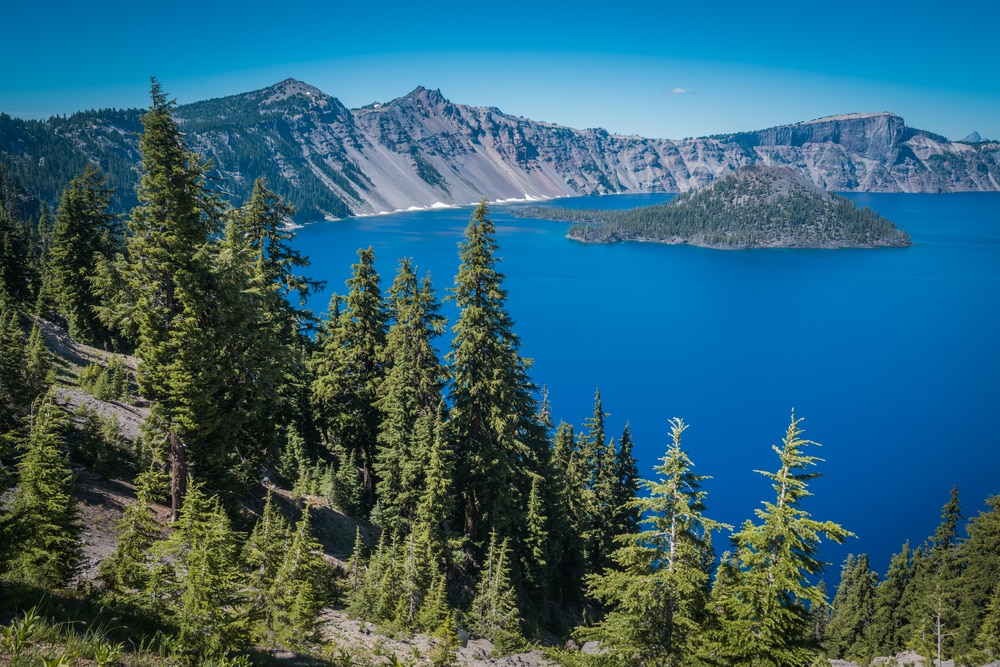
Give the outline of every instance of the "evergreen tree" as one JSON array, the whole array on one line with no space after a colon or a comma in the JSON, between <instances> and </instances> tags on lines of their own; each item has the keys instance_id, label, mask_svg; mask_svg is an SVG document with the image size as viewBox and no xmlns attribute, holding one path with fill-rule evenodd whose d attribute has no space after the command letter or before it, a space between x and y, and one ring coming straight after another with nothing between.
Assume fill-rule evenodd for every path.
<instances>
[{"instance_id":1,"label":"evergreen tree","mask_svg":"<svg viewBox=\"0 0 1000 667\"><path fill-rule=\"evenodd\" d=\"M20 315L16 309L6 304L0 298L0 434L5 433L19 426L30 405L28 382L26 375L26 360L24 335L20 325Z\"/></svg>"},{"instance_id":2,"label":"evergreen tree","mask_svg":"<svg viewBox=\"0 0 1000 667\"><path fill-rule=\"evenodd\" d=\"M572 426L563 422L556 429L549 473L545 477L549 482L544 486L548 496L549 530L549 541L552 564L548 584L552 602L557 608L571 609L582 601L582 579L584 575L585 565L581 534L581 523L583 496L582 469Z\"/></svg>"},{"instance_id":3,"label":"evergreen tree","mask_svg":"<svg viewBox=\"0 0 1000 667\"><path fill-rule=\"evenodd\" d=\"M901 595L897 612L899 620L898 632L904 647L911 645L914 637L922 632L923 618L927 609L926 601L933 586L933 576L928 544L926 542L911 551L909 573L906 586Z\"/></svg>"},{"instance_id":4,"label":"evergreen tree","mask_svg":"<svg viewBox=\"0 0 1000 667\"><path fill-rule=\"evenodd\" d=\"M630 426L627 422L614 455L609 517L614 535L633 534L638 530L640 511L632 502L640 487L637 463L632 453L633 445Z\"/></svg>"},{"instance_id":5,"label":"evergreen tree","mask_svg":"<svg viewBox=\"0 0 1000 667\"><path fill-rule=\"evenodd\" d=\"M842 567L840 584L831 606L831 611L825 635L825 646L828 656L839 659L859 660L863 663L873 656L867 641L871 626L874 622L876 589L879 575L870 569L867 554L861 554L856 557L850 553Z\"/></svg>"},{"instance_id":6,"label":"evergreen tree","mask_svg":"<svg viewBox=\"0 0 1000 667\"><path fill-rule=\"evenodd\" d=\"M38 289L33 308L33 314L49 321L58 321L58 314L56 286L52 270L52 255L54 232L54 222L48 205L43 200L40 204L40 213L37 226L36 236L39 247L37 262L39 278L38 283Z\"/></svg>"},{"instance_id":7,"label":"evergreen tree","mask_svg":"<svg viewBox=\"0 0 1000 667\"><path fill-rule=\"evenodd\" d=\"M1000 494L986 499L988 509L971 518L967 526L968 538L959 545L957 555L962 571L958 594L959 604L959 626L955 644L961 655L981 659L980 664L998 659L1000 652L1000 500Z\"/></svg>"},{"instance_id":8,"label":"evergreen tree","mask_svg":"<svg viewBox=\"0 0 1000 667\"><path fill-rule=\"evenodd\" d=\"M818 655L819 647L812 629L811 609L825 603L818 585L811 581L826 565L817 558L821 536L839 543L852 534L832 521L817 521L801 508L802 501L810 495L806 487L819 473L805 471L822 459L804 453L804 447L815 443L801 438L800 419L792 418L781 447L773 446L782 464L776 473L760 472L772 481L777 498L755 512L760 523L745 522L732 537L735 548L734 557L722 559L729 571L722 578L732 583L721 587L716 602L723 610L723 622L716 648L721 658L728 664L768 665L772 667L798 666L811 663Z\"/></svg>"},{"instance_id":9,"label":"evergreen tree","mask_svg":"<svg viewBox=\"0 0 1000 667\"><path fill-rule=\"evenodd\" d=\"M907 623L904 632L908 646L925 656L942 654L950 658L957 623L958 595L961 564L958 556L959 552L958 526L961 519L960 498L957 487L952 487L949 499L942 508L941 521L928 541L913 556L913 571L901 602Z\"/></svg>"},{"instance_id":10,"label":"evergreen tree","mask_svg":"<svg viewBox=\"0 0 1000 667\"><path fill-rule=\"evenodd\" d=\"M521 632L516 590L511 583L509 566L510 550L507 537L498 542L497 532L492 531L486 558L469 612L470 629L477 635L488 639L493 642L496 651L502 654L510 653L523 643Z\"/></svg>"},{"instance_id":11,"label":"evergreen tree","mask_svg":"<svg viewBox=\"0 0 1000 667\"><path fill-rule=\"evenodd\" d=\"M155 544L155 552L170 564L165 589L169 619L176 625L181 652L192 664L202 664L206 659L223 656L230 651L241 650L247 646L250 638L246 610L246 593L237 564L239 541L217 497L207 497L200 483L190 482L181 515L175 523L175 530L166 541Z\"/></svg>"},{"instance_id":12,"label":"evergreen tree","mask_svg":"<svg viewBox=\"0 0 1000 667\"><path fill-rule=\"evenodd\" d=\"M584 429L580 439L580 453L587 469L586 487L593 489L599 485L604 477L606 468L611 462L606 460L607 446L605 428L605 419L610 415L604 412L600 390L598 388L595 393L593 414L584 422Z\"/></svg>"},{"instance_id":13,"label":"evergreen tree","mask_svg":"<svg viewBox=\"0 0 1000 667\"><path fill-rule=\"evenodd\" d=\"M609 448L605 433L605 418L609 415L603 411L600 389L595 393L595 405L593 415L586 420L580 437L579 462L582 467L583 486L581 492L583 514L580 518L580 527L588 573L600 573L612 562L610 556L613 549L613 537L607 514L613 487L613 475L612 466L614 447Z\"/></svg>"},{"instance_id":14,"label":"evergreen tree","mask_svg":"<svg viewBox=\"0 0 1000 667\"><path fill-rule=\"evenodd\" d=\"M318 616L326 600L325 565L321 557L322 547L310 532L310 511L307 505L294 531L294 535L271 585L272 595L272 627L286 643L295 645L314 636L316 630Z\"/></svg>"},{"instance_id":15,"label":"evergreen tree","mask_svg":"<svg viewBox=\"0 0 1000 667\"><path fill-rule=\"evenodd\" d=\"M334 503L342 512L354 516L362 515L364 493L356 451L351 451L346 457L341 460L336 472L333 497Z\"/></svg>"},{"instance_id":16,"label":"evergreen tree","mask_svg":"<svg viewBox=\"0 0 1000 667\"><path fill-rule=\"evenodd\" d=\"M994 585L994 591L985 610L979 632L976 638L977 647L975 655L982 656L981 660L995 661L1000 655L1000 585Z\"/></svg>"},{"instance_id":17,"label":"evergreen tree","mask_svg":"<svg viewBox=\"0 0 1000 667\"><path fill-rule=\"evenodd\" d=\"M544 478L539 475L533 477L527 507L524 544L521 568L523 574L520 588L522 597L530 602L520 605L528 611L534 611L531 607L545 607L549 599L549 587L555 555L552 550L549 510L544 490Z\"/></svg>"},{"instance_id":18,"label":"evergreen tree","mask_svg":"<svg viewBox=\"0 0 1000 667\"><path fill-rule=\"evenodd\" d=\"M912 574L911 551L908 541L903 546L901 551L892 557L885 577L877 586L875 596L872 622L866 633L866 643L868 647L869 655L882 656L895 655L905 649L906 637L902 634L905 621L902 616L901 609L903 598Z\"/></svg>"},{"instance_id":19,"label":"evergreen tree","mask_svg":"<svg viewBox=\"0 0 1000 667\"><path fill-rule=\"evenodd\" d=\"M16 191L8 185L5 171L0 165L0 303L4 303L8 306L26 309L31 306L36 295L39 281L38 270L38 249L32 241L29 223L18 216L13 202L23 194Z\"/></svg>"},{"instance_id":20,"label":"evergreen tree","mask_svg":"<svg viewBox=\"0 0 1000 667\"><path fill-rule=\"evenodd\" d=\"M506 309L506 291L503 287L503 275L497 268L495 229L489 217L485 199L474 212L459 248L460 264L451 297L460 313L452 329L454 336L449 354L452 375L449 429L456 451L456 490L463 534L474 541L482 540L488 531L511 537L515 551L520 552L523 536L531 473L539 471L548 446L533 396L535 388L528 377L529 361L519 355L520 341L513 331L513 323Z\"/></svg>"},{"instance_id":21,"label":"evergreen tree","mask_svg":"<svg viewBox=\"0 0 1000 667\"><path fill-rule=\"evenodd\" d=\"M448 438L445 429L444 405L442 400L436 416L433 440L426 472L423 491L417 506L414 531L418 537L418 541L427 552L429 560L439 566L447 556L451 533L448 522L454 511L454 500L452 492L454 475L454 457L449 448Z\"/></svg>"},{"instance_id":22,"label":"evergreen tree","mask_svg":"<svg viewBox=\"0 0 1000 667\"><path fill-rule=\"evenodd\" d=\"M120 271L129 295L136 299L135 304L116 302L118 313L105 311L105 318L137 333L139 365L138 382L141 394L155 403L153 407L166 435L171 468L171 502L173 519L178 516L190 467L200 464L211 439L217 399L223 380L212 373L219 360L207 335L208 327L219 326L206 302L212 257L206 251L210 236L220 231L219 203L205 186L206 165L186 147L181 132L171 115L175 102L169 101L154 78L151 90L152 105L142 119L144 131L140 139L142 175L137 193L139 205L131 211L125 261Z\"/></svg>"},{"instance_id":23,"label":"evergreen tree","mask_svg":"<svg viewBox=\"0 0 1000 667\"><path fill-rule=\"evenodd\" d=\"M436 631L446 622L453 621L452 610L448 600L446 576L443 572L435 576L419 610L416 620L416 627L424 632L431 633Z\"/></svg>"},{"instance_id":24,"label":"evergreen tree","mask_svg":"<svg viewBox=\"0 0 1000 667\"><path fill-rule=\"evenodd\" d=\"M341 309L339 296L335 295L331 301L330 316L323 323L325 333L320 342L321 347L314 355L311 363L313 374L311 398L314 411L328 447L343 460L345 455L356 455L361 472L364 491L363 509L370 510L374 502L376 485L373 468L378 433L383 417L377 406L378 388L383 380L383 350L386 338L387 318L379 285L380 279L374 265L375 257L373 248L358 251L359 261L352 266L352 276L347 282L349 292Z\"/></svg>"},{"instance_id":25,"label":"evergreen tree","mask_svg":"<svg viewBox=\"0 0 1000 667\"><path fill-rule=\"evenodd\" d=\"M435 298L429 278L419 282L409 260L403 259L388 295L388 313L392 324L388 331L382 357L386 375L379 387L378 407L384 417L377 434L379 448L375 462L378 502L376 517L383 529L403 534L411 529L428 465L438 408L441 403L446 372L434 348L435 340L443 330L445 322L439 311L440 305Z\"/></svg>"},{"instance_id":26,"label":"evergreen tree","mask_svg":"<svg viewBox=\"0 0 1000 667\"><path fill-rule=\"evenodd\" d=\"M106 590L112 597L140 606L148 605L155 606L155 602L147 597L151 584L151 548L159 536L160 528L151 511L152 499L147 488L137 486L137 501L127 506L117 526L118 543L111 555L101 561L99 573Z\"/></svg>"},{"instance_id":27,"label":"evergreen tree","mask_svg":"<svg viewBox=\"0 0 1000 667\"><path fill-rule=\"evenodd\" d=\"M46 392L56 379L56 371L53 356L46 345L38 321L34 319L25 349L25 378L27 394L32 401Z\"/></svg>"},{"instance_id":28,"label":"evergreen tree","mask_svg":"<svg viewBox=\"0 0 1000 667\"><path fill-rule=\"evenodd\" d=\"M353 590L348 597L348 611L351 616L384 623L394 621L400 599L401 582L400 569L395 544L388 541L383 533L375 550L366 561L360 554L359 544L357 540L350 568L352 580L359 579L355 585L352 581ZM363 562L365 567L359 567Z\"/></svg>"},{"instance_id":29,"label":"evergreen tree","mask_svg":"<svg viewBox=\"0 0 1000 667\"><path fill-rule=\"evenodd\" d=\"M355 541L353 547L351 556L347 564L346 573L346 598L349 606L353 605L362 594L362 589L364 584L366 563L365 549L365 545L361 535L360 525L356 529Z\"/></svg>"},{"instance_id":30,"label":"evergreen tree","mask_svg":"<svg viewBox=\"0 0 1000 667\"><path fill-rule=\"evenodd\" d=\"M681 445L681 435L687 427L681 419L671 419L671 444L655 470L659 477L656 481L640 480L648 495L634 497L632 505L642 513L643 531L619 537L620 546L613 555L616 566L588 578L592 594L605 602L609 613L591 633L606 645L615 664L674 665L693 664L704 644L714 552L711 545L711 532L729 527L705 517L705 493L700 486L707 477L693 473L693 464Z\"/></svg>"},{"instance_id":31,"label":"evergreen tree","mask_svg":"<svg viewBox=\"0 0 1000 667\"><path fill-rule=\"evenodd\" d=\"M100 258L109 259L119 250L122 240L122 229L117 217L108 211L113 191L107 186L107 177L89 163L83 173L74 178L63 192L55 220L49 264L53 292L56 296L59 311L66 319L70 337L90 344L109 343L109 333L96 315L100 299L91 282Z\"/></svg>"},{"instance_id":32,"label":"evergreen tree","mask_svg":"<svg viewBox=\"0 0 1000 667\"><path fill-rule=\"evenodd\" d=\"M72 472L69 466L66 439L70 424L50 393L42 399L33 417L28 438L17 466L17 488L10 506L8 536L17 547L9 564L8 576L13 580L46 587L64 586L76 570L80 555L80 545L77 539L81 528L72 492Z\"/></svg>"},{"instance_id":33,"label":"evergreen tree","mask_svg":"<svg viewBox=\"0 0 1000 667\"><path fill-rule=\"evenodd\" d=\"M298 274L310 261L289 246L293 235L286 226L296 211L280 197L268 189L263 179L256 179L248 202L228 214L218 271L233 274L233 289L240 291L231 310L230 324L233 334L226 346L230 378L226 381L232 392L231 431L244 477L253 477L264 463L277 461L281 438L278 425L300 423L304 417L299 412L300 397L307 386L307 375L301 351L307 346L305 335L315 319L304 307L306 299L321 283Z\"/></svg>"},{"instance_id":34,"label":"evergreen tree","mask_svg":"<svg viewBox=\"0 0 1000 667\"><path fill-rule=\"evenodd\" d=\"M246 574L250 606L256 620L262 625L265 632L271 632L276 625L273 621L276 606L274 598L276 581L292 539L292 532L288 523L277 508L273 495L269 490L261 516L255 522L250 535L243 547L241 561Z\"/></svg>"}]
</instances>

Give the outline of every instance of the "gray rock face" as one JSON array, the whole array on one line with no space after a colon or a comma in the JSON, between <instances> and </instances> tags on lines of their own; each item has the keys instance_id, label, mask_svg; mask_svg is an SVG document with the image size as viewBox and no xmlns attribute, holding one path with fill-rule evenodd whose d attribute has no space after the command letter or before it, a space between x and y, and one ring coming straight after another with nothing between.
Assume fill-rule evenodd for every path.
<instances>
[{"instance_id":1,"label":"gray rock face","mask_svg":"<svg viewBox=\"0 0 1000 667\"><path fill-rule=\"evenodd\" d=\"M219 178L235 201L243 200L257 175L265 175L272 187L300 209L300 222L437 206L474 204L484 197L494 200L541 199L585 194L680 192L699 187L743 165L789 166L823 189L843 191L910 192L1000 191L1000 142L951 142L937 135L907 127L901 117L888 113L848 114L756 131L679 141L610 134L602 129L580 130L503 114L499 109L453 104L438 91L418 88L400 99L351 110L313 86L291 79L262 90L178 107L176 113L190 147L212 160ZM105 165L108 153L137 163L134 128L115 128L115 115L77 126L65 122L58 132L91 159ZM21 146L25 164L45 158Z\"/></svg>"}]
</instances>

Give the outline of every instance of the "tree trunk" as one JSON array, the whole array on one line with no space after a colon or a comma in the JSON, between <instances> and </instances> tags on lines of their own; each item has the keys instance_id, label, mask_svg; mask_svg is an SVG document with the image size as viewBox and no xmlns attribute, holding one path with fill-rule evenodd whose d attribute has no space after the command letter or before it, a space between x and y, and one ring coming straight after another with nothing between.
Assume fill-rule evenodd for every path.
<instances>
[{"instance_id":1,"label":"tree trunk","mask_svg":"<svg viewBox=\"0 0 1000 667\"><path fill-rule=\"evenodd\" d=\"M175 432L169 434L171 466L171 522L176 521L186 492L187 471L186 456L184 446L180 439Z\"/></svg>"}]
</instances>

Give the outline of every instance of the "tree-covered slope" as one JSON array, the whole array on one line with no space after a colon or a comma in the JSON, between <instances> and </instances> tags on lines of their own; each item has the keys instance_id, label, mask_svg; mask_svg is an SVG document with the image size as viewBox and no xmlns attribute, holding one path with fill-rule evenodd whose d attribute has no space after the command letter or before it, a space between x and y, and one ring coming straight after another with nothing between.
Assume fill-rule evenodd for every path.
<instances>
[{"instance_id":1,"label":"tree-covered slope","mask_svg":"<svg viewBox=\"0 0 1000 667\"><path fill-rule=\"evenodd\" d=\"M734 249L775 247L820 248L906 246L911 244L908 234L870 209L859 207L845 197L823 191L792 170L783 167L743 167L704 188L684 194L667 203L623 211L577 211L536 207L522 210L520 214L575 222L568 233L571 238L585 242L602 243L633 240L691 244L705 247Z\"/></svg>"}]
</instances>

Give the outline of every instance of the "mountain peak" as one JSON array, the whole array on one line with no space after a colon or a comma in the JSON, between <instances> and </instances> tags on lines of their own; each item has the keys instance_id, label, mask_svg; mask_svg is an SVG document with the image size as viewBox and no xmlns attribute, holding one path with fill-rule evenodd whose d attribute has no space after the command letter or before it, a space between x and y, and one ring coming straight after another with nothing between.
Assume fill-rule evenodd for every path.
<instances>
[{"instance_id":1,"label":"mountain peak","mask_svg":"<svg viewBox=\"0 0 1000 667\"><path fill-rule=\"evenodd\" d=\"M312 98L317 100L329 97L316 87L293 78L288 78L261 91L267 94L263 103L269 104L287 99L296 96L303 96L308 98Z\"/></svg>"},{"instance_id":2,"label":"mountain peak","mask_svg":"<svg viewBox=\"0 0 1000 667\"><path fill-rule=\"evenodd\" d=\"M809 192L822 198L829 199L829 194L815 184L802 173L788 166L774 165L748 165L740 167L710 184L709 189L729 179L746 188L756 188L758 194L764 192L761 196L769 200L779 197L788 197L792 193L798 191Z\"/></svg>"},{"instance_id":3,"label":"mountain peak","mask_svg":"<svg viewBox=\"0 0 1000 667\"><path fill-rule=\"evenodd\" d=\"M449 102L442 94L440 89L428 89L422 86L418 86L403 98L407 100L418 100L426 103L432 106L437 106Z\"/></svg>"}]
</instances>

